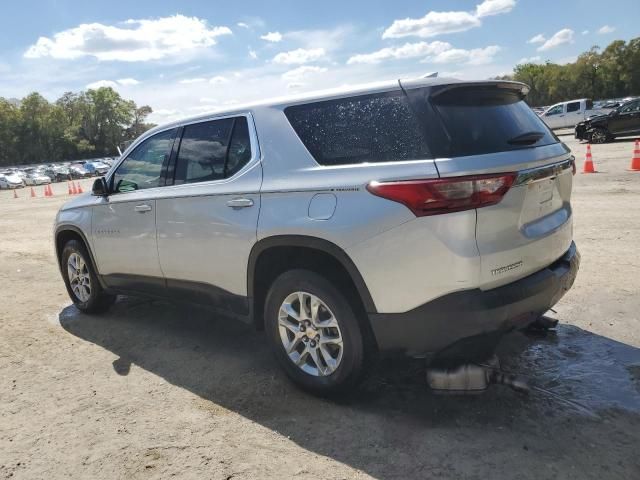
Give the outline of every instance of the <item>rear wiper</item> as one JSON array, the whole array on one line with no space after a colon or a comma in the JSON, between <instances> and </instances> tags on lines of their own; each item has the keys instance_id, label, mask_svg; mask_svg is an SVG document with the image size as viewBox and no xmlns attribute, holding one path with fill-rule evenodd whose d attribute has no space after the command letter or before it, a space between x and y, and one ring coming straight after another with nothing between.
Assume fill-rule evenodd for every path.
<instances>
[{"instance_id":1,"label":"rear wiper","mask_svg":"<svg viewBox=\"0 0 640 480\"><path fill-rule=\"evenodd\" d=\"M535 143L545 136L544 132L534 131L530 131L532 132L527 132L520 135L514 137L506 142L512 145L530 145Z\"/></svg>"}]
</instances>

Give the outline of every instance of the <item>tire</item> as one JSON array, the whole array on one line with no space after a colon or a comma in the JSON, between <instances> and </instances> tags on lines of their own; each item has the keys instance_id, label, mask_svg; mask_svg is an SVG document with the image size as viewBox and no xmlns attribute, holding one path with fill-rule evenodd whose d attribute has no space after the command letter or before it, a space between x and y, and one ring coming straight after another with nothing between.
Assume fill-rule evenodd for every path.
<instances>
[{"instance_id":1,"label":"tire","mask_svg":"<svg viewBox=\"0 0 640 480\"><path fill-rule=\"evenodd\" d=\"M275 279L267 295L265 303L265 332L276 358L290 379L302 389L315 394L323 396L345 392L355 387L365 372L365 342L361 327L352 307L343 295L325 278L311 271L299 269L287 271ZM311 310L312 301L319 305L315 319L307 318L311 325L303 332L300 326L304 317L313 317ZM290 355L298 356L298 360L307 359L299 367L287 352L284 335L290 348L296 338L299 344ZM288 315L281 308L287 301L292 301L289 305L299 318ZM300 315L300 292L305 300L305 315ZM316 365L316 360L320 362L320 368ZM287 322L288 327L283 326L283 322ZM342 339L340 345L336 338ZM299 328L290 329L292 325ZM315 349L315 357L311 352ZM329 326L324 329L321 325ZM294 335L301 335L301 339Z\"/></svg>"},{"instance_id":2,"label":"tire","mask_svg":"<svg viewBox=\"0 0 640 480\"><path fill-rule=\"evenodd\" d=\"M68 293L71 299L77 308L83 312L88 313L101 313L107 311L115 301L116 295L107 294L102 288L100 284L89 254L84 244L77 240L70 240L64 246L61 257L61 270ZM72 277L72 265L77 265L76 276L79 271L81 275L80 279ZM84 286L78 285L79 280ZM69 259L73 257L71 264Z\"/></svg>"},{"instance_id":3,"label":"tire","mask_svg":"<svg viewBox=\"0 0 640 480\"><path fill-rule=\"evenodd\" d=\"M611 138L610 134L604 129L600 128L595 128L591 133L589 137L590 143L595 144L601 144L609 142Z\"/></svg>"}]
</instances>

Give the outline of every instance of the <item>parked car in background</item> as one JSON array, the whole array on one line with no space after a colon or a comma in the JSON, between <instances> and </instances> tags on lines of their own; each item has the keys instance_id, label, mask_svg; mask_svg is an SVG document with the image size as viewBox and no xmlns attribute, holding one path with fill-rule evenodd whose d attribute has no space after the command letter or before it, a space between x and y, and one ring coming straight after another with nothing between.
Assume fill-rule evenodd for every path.
<instances>
[{"instance_id":1,"label":"parked car in background","mask_svg":"<svg viewBox=\"0 0 640 480\"><path fill-rule=\"evenodd\" d=\"M595 115L600 115L608 112L605 110L597 110L593 108L593 102L589 99L579 99L566 102L561 102L550 107L540 116L543 120L551 129L572 128L577 124Z\"/></svg>"},{"instance_id":2,"label":"parked car in background","mask_svg":"<svg viewBox=\"0 0 640 480\"><path fill-rule=\"evenodd\" d=\"M25 186L23 179L19 176L13 172L2 172L0 175L0 188L7 189L21 188Z\"/></svg>"},{"instance_id":3,"label":"parked car in background","mask_svg":"<svg viewBox=\"0 0 640 480\"><path fill-rule=\"evenodd\" d=\"M71 180L72 176L68 168L63 166L54 166L46 169L45 174L50 177L52 181L59 182Z\"/></svg>"},{"instance_id":4,"label":"parked car in background","mask_svg":"<svg viewBox=\"0 0 640 480\"><path fill-rule=\"evenodd\" d=\"M24 181L26 185L30 186L34 186L47 184L51 184L51 178L43 173L39 171L32 171L26 175Z\"/></svg>"},{"instance_id":5,"label":"parked car in background","mask_svg":"<svg viewBox=\"0 0 640 480\"><path fill-rule=\"evenodd\" d=\"M90 177L93 175L81 164L72 164L69 168L69 172L70 174L73 179L78 179Z\"/></svg>"},{"instance_id":6,"label":"parked car in background","mask_svg":"<svg viewBox=\"0 0 640 480\"><path fill-rule=\"evenodd\" d=\"M577 273L580 258L573 240L571 197L574 161L570 151L523 101L529 88L518 82L496 81L470 82L439 78L423 78L344 88L240 107L156 127L135 141L105 178L96 179L91 194L75 197L56 216L55 245L60 271L71 299L82 312L95 313L107 311L120 291L187 300L222 311L265 330L265 336L283 369L299 385L314 392L327 393L355 385L378 352L396 352L453 366L490 359L500 339L511 330L532 325L567 292Z\"/></svg>"},{"instance_id":7,"label":"parked car in background","mask_svg":"<svg viewBox=\"0 0 640 480\"><path fill-rule=\"evenodd\" d=\"M640 134L640 97L639 99L631 100L612 110L607 114L593 117L576 125L574 133L576 138L582 140L586 140L592 143L605 143L610 141L617 137L636 135Z\"/></svg>"},{"instance_id":8,"label":"parked car in background","mask_svg":"<svg viewBox=\"0 0 640 480\"><path fill-rule=\"evenodd\" d=\"M86 162L83 167L94 176L102 176L106 174L109 170L110 166L106 164L101 161L94 161L90 162Z\"/></svg>"}]
</instances>

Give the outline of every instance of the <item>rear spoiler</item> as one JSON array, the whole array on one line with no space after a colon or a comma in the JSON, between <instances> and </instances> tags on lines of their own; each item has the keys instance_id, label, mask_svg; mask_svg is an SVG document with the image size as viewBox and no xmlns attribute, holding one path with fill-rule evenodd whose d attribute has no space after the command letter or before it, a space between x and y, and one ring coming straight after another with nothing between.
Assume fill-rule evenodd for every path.
<instances>
[{"instance_id":1,"label":"rear spoiler","mask_svg":"<svg viewBox=\"0 0 640 480\"><path fill-rule=\"evenodd\" d=\"M528 85L520 82L497 80L463 82L459 81L452 81L452 83L434 84L430 82L421 81L420 78L415 80L400 80L400 84L404 90L416 88L430 88L430 97L436 97L450 91L458 89L463 89L471 87L493 87L501 89L510 90L519 94L524 98L529 93L530 89Z\"/></svg>"}]
</instances>

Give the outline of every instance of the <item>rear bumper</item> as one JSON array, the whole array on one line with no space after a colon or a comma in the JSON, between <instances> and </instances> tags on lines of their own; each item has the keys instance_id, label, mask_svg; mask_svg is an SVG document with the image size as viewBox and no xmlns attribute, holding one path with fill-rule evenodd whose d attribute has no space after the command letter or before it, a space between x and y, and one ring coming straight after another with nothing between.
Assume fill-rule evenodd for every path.
<instances>
[{"instance_id":1,"label":"rear bumper","mask_svg":"<svg viewBox=\"0 0 640 480\"><path fill-rule=\"evenodd\" d=\"M452 293L431 301L408 312L396 314L369 314L370 322L380 350L384 352L398 352L417 357L432 356L454 359L465 357L481 359L493 349L503 335L514 329L524 327L556 304L573 284L579 268L580 256L573 242L568 251L559 259L547 267L518 281L487 291L476 289Z\"/></svg>"}]
</instances>

